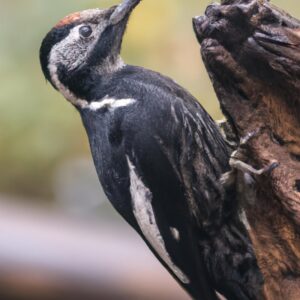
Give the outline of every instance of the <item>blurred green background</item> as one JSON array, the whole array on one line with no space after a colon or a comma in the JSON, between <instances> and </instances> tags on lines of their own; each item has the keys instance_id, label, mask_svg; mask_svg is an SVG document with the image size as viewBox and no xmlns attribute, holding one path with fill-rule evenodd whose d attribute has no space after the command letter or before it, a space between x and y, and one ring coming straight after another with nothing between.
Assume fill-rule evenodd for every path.
<instances>
[{"instance_id":1,"label":"blurred green background","mask_svg":"<svg viewBox=\"0 0 300 300\"><path fill-rule=\"evenodd\" d=\"M39 65L39 49L42 39L54 24L69 13L93 7L107 7L120 2L116 0L0 0L0 236L0 299L9 300L71 299L106 300L112 299L147 300L185 300L190 299L160 265L137 235L122 220L113 210L100 187L92 161L87 139L78 113L68 102L45 81ZM192 17L203 13L210 0L143 0L132 15L123 44L123 58L127 63L146 67L160 72L171 77L194 94L215 120L222 117L216 98L200 57L200 50L192 29ZM295 0L276 0L272 1L294 15L300 18L300 3Z\"/></svg>"},{"instance_id":2,"label":"blurred green background","mask_svg":"<svg viewBox=\"0 0 300 300\"><path fill-rule=\"evenodd\" d=\"M45 80L40 69L38 57L40 44L44 36L57 21L71 12L94 7L106 7L119 2L106 0L93 1L89 0L0 0L0 144L0 193L19 195L34 199L43 199L50 201L53 197L53 183L57 168L67 160L78 157L89 157L89 149L86 136L77 113ZM192 31L191 18L202 13L210 1L201 0L143 0L132 16L123 45L123 57L127 63L139 65L158 71L171 77L194 94L214 118L220 118L221 114L212 88L200 58L199 47ZM276 0L272 1L297 17L300 17L300 3L294 0Z\"/></svg>"}]
</instances>

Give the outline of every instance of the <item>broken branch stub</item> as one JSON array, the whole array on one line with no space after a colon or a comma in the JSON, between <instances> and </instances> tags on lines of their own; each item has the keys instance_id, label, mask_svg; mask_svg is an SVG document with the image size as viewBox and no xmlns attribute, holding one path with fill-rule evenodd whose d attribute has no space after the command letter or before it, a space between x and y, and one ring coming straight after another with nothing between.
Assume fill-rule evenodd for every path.
<instances>
[{"instance_id":1,"label":"broken branch stub","mask_svg":"<svg viewBox=\"0 0 300 300\"><path fill-rule=\"evenodd\" d=\"M254 204L246 206L246 212L251 228L251 234L259 263L265 278L265 293L267 299L300 299L300 141L300 21L296 19L264 0L225 0L218 4L209 5L203 17L194 18L194 28L201 47L202 56L224 113L239 138L259 129L260 133L246 144L247 162L259 169L275 161L279 163L278 167L270 173L256 177L256 200Z\"/></svg>"}]
</instances>

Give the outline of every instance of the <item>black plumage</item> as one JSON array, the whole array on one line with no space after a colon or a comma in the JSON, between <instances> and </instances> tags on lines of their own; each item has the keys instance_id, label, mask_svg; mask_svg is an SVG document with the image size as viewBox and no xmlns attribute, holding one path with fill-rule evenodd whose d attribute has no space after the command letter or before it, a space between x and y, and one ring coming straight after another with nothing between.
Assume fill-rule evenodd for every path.
<instances>
[{"instance_id":1,"label":"black plumage","mask_svg":"<svg viewBox=\"0 0 300 300\"><path fill-rule=\"evenodd\" d=\"M216 290L228 299L258 299L262 281L261 277L247 232L239 217L239 210L234 191L223 187L219 180L224 172L229 171L228 159L229 151L215 123L194 97L172 80L157 73L139 67L127 66L120 61L119 55L122 39L130 12L139 1L128 0L119 10L125 15L117 22L110 22L110 17L115 18L116 7L104 11L85 13L73 22L53 29L46 37L41 48L41 63L46 77L78 109L87 132L96 169L101 183L108 198L116 209L143 238L153 252L181 285L196 299L217 299ZM74 33L80 24L98 23L102 25L101 29L94 28L95 33L98 29L101 34L88 41ZM71 33L80 45L80 50L72 38ZM83 56L82 62L78 63L78 54ZM69 36L71 41L64 44L64 40ZM61 41L58 50L52 51ZM64 58L59 58L62 51Z\"/></svg>"}]
</instances>

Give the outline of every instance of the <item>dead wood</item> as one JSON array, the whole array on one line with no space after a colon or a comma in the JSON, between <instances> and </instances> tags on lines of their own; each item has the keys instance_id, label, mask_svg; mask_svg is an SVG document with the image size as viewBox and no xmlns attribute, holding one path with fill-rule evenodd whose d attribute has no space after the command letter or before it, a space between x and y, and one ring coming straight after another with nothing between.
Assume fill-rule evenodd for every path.
<instances>
[{"instance_id":1,"label":"dead wood","mask_svg":"<svg viewBox=\"0 0 300 300\"><path fill-rule=\"evenodd\" d=\"M276 160L280 165L270 173L255 177L256 183L255 203L245 205L248 220L251 228L250 232L260 267L265 277L265 299L300 299L300 129L300 21L292 17L264 0L225 0L221 3L208 6L205 16L195 19L194 26L201 48L202 56L224 113L230 122L237 136L241 138L250 132L259 130L258 134L247 143L247 163L257 168L261 168Z\"/></svg>"}]
</instances>

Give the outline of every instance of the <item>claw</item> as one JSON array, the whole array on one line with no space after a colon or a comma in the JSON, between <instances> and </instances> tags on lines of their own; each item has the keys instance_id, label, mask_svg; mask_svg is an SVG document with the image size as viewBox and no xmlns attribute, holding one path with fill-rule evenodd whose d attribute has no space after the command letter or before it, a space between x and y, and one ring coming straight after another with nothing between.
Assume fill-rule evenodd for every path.
<instances>
[{"instance_id":1,"label":"claw","mask_svg":"<svg viewBox=\"0 0 300 300\"><path fill-rule=\"evenodd\" d=\"M268 166L267 165L264 169L264 172L262 173L270 173L280 165L279 162L275 161L273 162Z\"/></svg>"}]
</instances>

